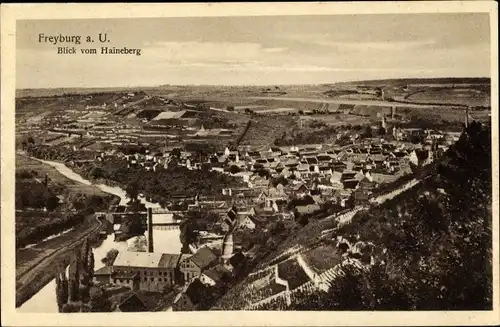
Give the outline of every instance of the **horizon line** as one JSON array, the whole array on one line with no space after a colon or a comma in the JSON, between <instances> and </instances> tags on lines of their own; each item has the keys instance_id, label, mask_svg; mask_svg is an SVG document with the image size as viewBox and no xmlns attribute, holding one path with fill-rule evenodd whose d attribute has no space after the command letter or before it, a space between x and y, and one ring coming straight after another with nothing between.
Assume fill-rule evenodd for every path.
<instances>
[{"instance_id":1,"label":"horizon line","mask_svg":"<svg viewBox=\"0 0 500 327\"><path fill-rule=\"evenodd\" d=\"M487 79L491 81L491 77L483 76L441 76L439 77L411 77L389 78L372 79L362 80L349 80L332 82L300 84L301 83L279 84L167 84L145 85L133 85L111 86L59 86L40 88L33 87L15 88L16 91L29 90L41 90L64 89L105 89L128 88L148 88L165 87L169 86L176 87L180 86L185 87L191 86L192 87L255 87L278 86L308 86L331 85L346 83L355 83L385 81L394 81L410 79L430 80L447 79Z\"/></svg>"}]
</instances>

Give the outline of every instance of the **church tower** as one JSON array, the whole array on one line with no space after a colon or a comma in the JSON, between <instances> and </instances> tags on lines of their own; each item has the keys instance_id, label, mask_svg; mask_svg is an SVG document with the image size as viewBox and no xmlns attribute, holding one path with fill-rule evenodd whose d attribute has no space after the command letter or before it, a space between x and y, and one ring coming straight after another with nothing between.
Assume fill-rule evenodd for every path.
<instances>
[{"instance_id":1,"label":"church tower","mask_svg":"<svg viewBox=\"0 0 500 327\"><path fill-rule=\"evenodd\" d=\"M234 227L232 227L227 233L224 238L223 240L222 255L222 259L223 263L225 263L233 256L234 248L233 233Z\"/></svg>"}]
</instances>

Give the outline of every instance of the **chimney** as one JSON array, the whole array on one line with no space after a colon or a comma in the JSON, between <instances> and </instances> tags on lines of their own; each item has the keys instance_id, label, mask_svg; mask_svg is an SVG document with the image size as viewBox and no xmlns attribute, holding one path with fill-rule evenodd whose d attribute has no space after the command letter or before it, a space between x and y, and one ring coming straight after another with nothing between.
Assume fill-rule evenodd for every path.
<instances>
[{"instance_id":1,"label":"chimney","mask_svg":"<svg viewBox=\"0 0 500 327\"><path fill-rule=\"evenodd\" d=\"M465 127L467 130L469 123L469 108L467 105L467 108L465 110Z\"/></svg>"},{"instance_id":2,"label":"chimney","mask_svg":"<svg viewBox=\"0 0 500 327\"><path fill-rule=\"evenodd\" d=\"M148 251L149 253L153 253L153 229L152 212L152 208L148 208L147 211L148 227L147 225L148 231Z\"/></svg>"},{"instance_id":3,"label":"chimney","mask_svg":"<svg viewBox=\"0 0 500 327\"><path fill-rule=\"evenodd\" d=\"M396 111L396 107L394 106L392 106L391 111L391 119L394 119L395 117Z\"/></svg>"}]
</instances>

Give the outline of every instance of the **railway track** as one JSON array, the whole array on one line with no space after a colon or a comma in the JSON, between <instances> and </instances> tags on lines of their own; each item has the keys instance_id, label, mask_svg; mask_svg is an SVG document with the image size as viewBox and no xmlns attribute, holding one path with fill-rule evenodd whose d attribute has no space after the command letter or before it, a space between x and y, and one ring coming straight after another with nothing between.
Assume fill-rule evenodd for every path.
<instances>
[{"instance_id":1,"label":"railway track","mask_svg":"<svg viewBox=\"0 0 500 327\"><path fill-rule=\"evenodd\" d=\"M29 286L31 281L33 280L40 271L42 269L50 265L51 261L55 259L59 255L63 254L69 248L71 248L80 242L87 237L98 231L102 227L102 222L98 220L96 216L92 215L98 223L97 225L90 227L82 234L77 238L61 245L58 249L54 250L40 258L36 262L26 269L23 272L16 276L16 307L20 306L20 305L26 301L29 297L23 301L19 299L25 291L25 288Z\"/></svg>"}]
</instances>

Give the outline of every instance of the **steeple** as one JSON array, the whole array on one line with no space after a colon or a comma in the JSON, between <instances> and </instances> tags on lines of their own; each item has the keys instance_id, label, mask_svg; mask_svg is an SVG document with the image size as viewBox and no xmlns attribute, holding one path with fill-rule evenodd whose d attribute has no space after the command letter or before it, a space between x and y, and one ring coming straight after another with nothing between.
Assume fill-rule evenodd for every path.
<instances>
[{"instance_id":1,"label":"steeple","mask_svg":"<svg viewBox=\"0 0 500 327\"><path fill-rule=\"evenodd\" d=\"M226 262L232 257L234 249L233 232L237 223L236 221L235 221L232 226L226 234L223 240L222 255L222 260L224 263Z\"/></svg>"}]
</instances>

